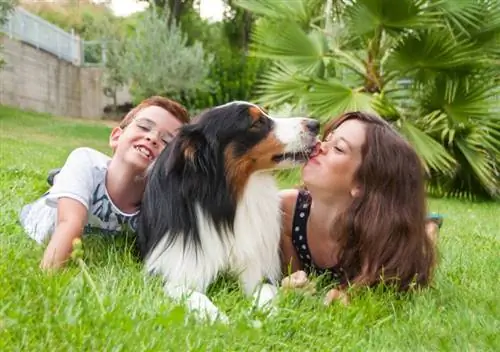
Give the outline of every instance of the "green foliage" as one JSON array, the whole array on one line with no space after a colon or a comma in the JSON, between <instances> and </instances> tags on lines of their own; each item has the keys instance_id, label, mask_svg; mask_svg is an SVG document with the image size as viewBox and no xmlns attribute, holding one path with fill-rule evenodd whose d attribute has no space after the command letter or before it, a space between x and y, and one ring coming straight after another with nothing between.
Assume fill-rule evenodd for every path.
<instances>
[{"instance_id":1,"label":"green foliage","mask_svg":"<svg viewBox=\"0 0 500 352\"><path fill-rule=\"evenodd\" d=\"M111 10L104 4L100 4L89 2L73 2L28 2L23 4L24 8L68 32L74 30L76 34L80 35L82 39L89 40L95 40L100 39L101 32L100 27L101 23L106 22L113 22L117 24L121 22L120 18L115 17Z\"/></svg>"},{"instance_id":2,"label":"green foliage","mask_svg":"<svg viewBox=\"0 0 500 352\"><path fill-rule=\"evenodd\" d=\"M285 9L281 3L261 0L237 0L239 5L260 17L253 32L251 50L256 57L272 59L274 64L260 82L258 90L260 102L276 106L286 103L308 111L323 122L348 110L363 110L376 112L392 122L410 140L423 160L431 179L429 186L431 191L444 195L496 198L500 196L499 171L500 148L499 89L498 79L500 72L500 2L493 0L432 0L363 0L335 2L335 6L326 17L324 8L311 12L313 0L298 0ZM323 10L324 21L317 19ZM324 22L330 24L325 27L317 25Z\"/></svg>"},{"instance_id":3,"label":"green foliage","mask_svg":"<svg viewBox=\"0 0 500 352\"><path fill-rule=\"evenodd\" d=\"M232 6L231 1L226 1L228 11L221 22L209 23L205 20L201 19L198 13L193 11L187 11L181 17L182 30L191 38L197 38L203 42L205 50L213 56L213 60L210 65L205 87L190 94L184 94L180 99L194 114L208 107L226 103L233 100L255 100L255 89L257 80L269 64L268 60L252 57L247 54L247 50L249 30L253 22L253 18L247 16L246 12Z\"/></svg>"},{"instance_id":4,"label":"green foliage","mask_svg":"<svg viewBox=\"0 0 500 352\"><path fill-rule=\"evenodd\" d=\"M181 97L181 102L193 112L197 112L209 107L226 103L230 101L237 100L251 101L254 97L255 86L259 75L263 73L267 65L267 61L257 58L248 56L241 50L232 48L228 46L221 45L216 49L212 49L213 60L209 67L205 88Z\"/></svg>"},{"instance_id":5,"label":"green foliage","mask_svg":"<svg viewBox=\"0 0 500 352\"><path fill-rule=\"evenodd\" d=\"M23 4L26 9L53 24L68 32L73 31L83 39L83 58L85 64L93 64L100 65L103 61L104 55L113 55L104 52L110 48L103 48L102 41L114 40L118 34L122 38L131 33L135 30L135 20L139 14L135 14L125 18L116 17L105 3L98 3L77 1L55 3L47 2L30 2Z\"/></svg>"},{"instance_id":6,"label":"green foliage","mask_svg":"<svg viewBox=\"0 0 500 352\"><path fill-rule=\"evenodd\" d=\"M8 19L8 16L17 4L19 2L16 0L3 0L1 1L0 2L0 25L4 25Z\"/></svg>"},{"instance_id":7,"label":"green foliage","mask_svg":"<svg viewBox=\"0 0 500 352\"><path fill-rule=\"evenodd\" d=\"M122 60L126 53L126 32L125 32L113 22L104 20L106 21L99 23L98 31L99 29L101 40L98 45L104 52L105 57L104 64L103 89L103 93L107 96L113 99L113 109L116 110L117 106L117 90L126 84L129 76L122 66Z\"/></svg>"},{"instance_id":8,"label":"green foliage","mask_svg":"<svg viewBox=\"0 0 500 352\"><path fill-rule=\"evenodd\" d=\"M126 48L120 62L120 66L127 78L131 83L131 92L136 102L154 94L164 94L179 99L183 94L187 94L203 87L205 78L208 72L208 68L212 59L211 55L207 55L199 41L188 47L186 36L176 24L168 25L165 19L152 7L137 21L135 34L126 39Z\"/></svg>"},{"instance_id":9,"label":"green foliage","mask_svg":"<svg viewBox=\"0 0 500 352\"><path fill-rule=\"evenodd\" d=\"M9 15L13 10L18 1L16 0L0 0L0 27L4 25L7 21ZM0 70L5 64L5 62L1 56L0 59ZM0 44L0 52L2 48Z\"/></svg>"}]
</instances>

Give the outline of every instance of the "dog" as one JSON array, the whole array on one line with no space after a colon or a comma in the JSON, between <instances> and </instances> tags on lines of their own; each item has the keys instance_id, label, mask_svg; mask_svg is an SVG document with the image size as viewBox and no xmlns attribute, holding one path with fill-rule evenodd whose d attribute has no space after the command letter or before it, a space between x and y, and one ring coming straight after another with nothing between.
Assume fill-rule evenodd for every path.
<instances>
[{"instance_id":1,"label":"dog","mask_svg":"<svg viewBox=\"0 0 500 352\"><path fill-rule=\"evenodd\" d=\"M294 167L305 162L315 147L320 124L315 120L308 118L273 118L255 104L237 101L209 109L181 128L175 138L160 154L150 169L139 220L137 241L139 253L148 274L156 274L162 276L166 295L176 300L184 299L189 312L196 313L198 318L207 318L212 322L219 318L223 322L228 322L227 316L218 309L206 295L207 288L221 272L231 272L237 275L247 297L253 296L253 307L262 310L270 305L277 292L276 283L281 274L279 249L281 226L281 217L279 193L272 170Z\"/></svg>"}]
</instances>

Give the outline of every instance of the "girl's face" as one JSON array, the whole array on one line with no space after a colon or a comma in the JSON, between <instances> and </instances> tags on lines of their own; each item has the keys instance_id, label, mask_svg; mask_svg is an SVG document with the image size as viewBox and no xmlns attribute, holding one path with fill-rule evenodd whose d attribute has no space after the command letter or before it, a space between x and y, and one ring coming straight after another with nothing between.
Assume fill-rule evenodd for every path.
<instances>
[{"instance_id":1,"label":"girl's face","mask_svg":"<svg viewBox=\"0 0 500 352\"><path fill-rule=\"evenodd\" d=\"M333 197L344 196L350 195L355 196L359 185L357 185L354 179L355 174L362 162L362 154L361 149L366 139L366 127L364 123L357 120L347 120L330 133L325 140L321 142L317 152L308 162L304 167L302 171L302 178L305 185L308 189L316 193L321 192L325 198L329 195Z\"/></svg>"}]
</instances>

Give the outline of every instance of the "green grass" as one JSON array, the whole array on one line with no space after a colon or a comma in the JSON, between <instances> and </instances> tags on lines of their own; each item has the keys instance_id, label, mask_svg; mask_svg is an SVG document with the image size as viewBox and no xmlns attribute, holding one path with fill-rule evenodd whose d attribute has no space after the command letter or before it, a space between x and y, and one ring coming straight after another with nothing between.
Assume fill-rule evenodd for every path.
<instances>
[{"instance_id":1,"label":"green grass","mask_svg":"<svg viewBox=\"0 0 500 352\"><path fill-rule=\"evenodd\" d=\"M44 249L27 237L17 223L18 212L22 205L37 198L47 189L46 174L49 169L61 166L70 151L77 146L90 146L109 153L107 143L110 127L100 122L93 123L52 117L0 106L0 351L192 351L240 351L282 350L287 351L496 351L500 350L500 244L499 239L500 207L498 203L469 203L452 200L430 199L430 209L447 215L439 238L440 264L433 288L405 297L367 290L354 298L348 308L338 304L328 307L321 305L322 295L306 297L296 293L283 294L280 298L280 315L267 320L257 329L249 326L250 319L257 318L246 313L249 303L242 295L234 281L221 279L210 290L211 297L234 321L230 326L207 326L193 322L184 323L184 310L172 304L163 293L158 280L144 276L130 253L130 240L122 238L104 240L95 236L84 239L85 254L84 260L104 302L105 314L101 312L96 296L84 279L78 266L73 264L58 273L50 274L41 272L37 267Z\"/></svg>"}]
</instances>

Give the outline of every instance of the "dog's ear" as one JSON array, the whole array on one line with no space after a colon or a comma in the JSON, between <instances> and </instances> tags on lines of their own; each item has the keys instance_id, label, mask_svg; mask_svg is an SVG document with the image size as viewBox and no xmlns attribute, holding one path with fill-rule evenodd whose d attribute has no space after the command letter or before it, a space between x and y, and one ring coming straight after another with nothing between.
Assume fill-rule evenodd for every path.
<instances>
[{"instance_id":1,"label":"dog's ear","mask_svg":"<svg viewBox=\"0 0 500 352\"><path fill-rule=\"evenodd\" d=\"M182 168L184 172L200 172L205 174L209 173L213 166L209 160L213 159L213 145L210 144L199 125L185 125L176 138L176 143L174 155L176 167Z\"/></svg>"}]
</instances>

